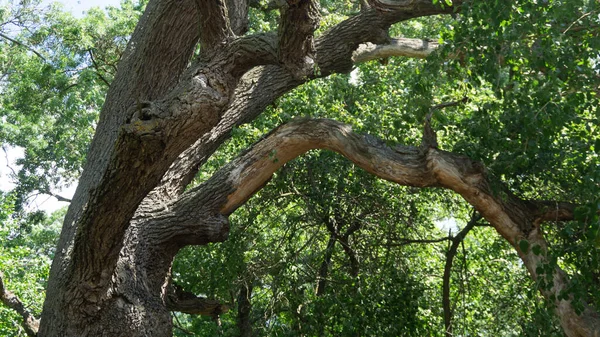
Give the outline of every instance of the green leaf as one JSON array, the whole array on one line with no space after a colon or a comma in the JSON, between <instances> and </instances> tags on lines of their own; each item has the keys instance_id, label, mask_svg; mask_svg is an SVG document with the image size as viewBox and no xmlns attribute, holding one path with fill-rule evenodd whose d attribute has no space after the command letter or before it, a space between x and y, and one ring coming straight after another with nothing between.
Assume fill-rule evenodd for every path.
<instances>
[{"instance_id":1,"label":"green leaf","mask_svg":"<svg viewBox=\"0 0 600 337\"><path fill-rule=\"evenodd\" d=\"M527 254L529 250L530 244L528 240L523 239L518 242L519 249L525 254Z\"/></svg>"}]
</instances>

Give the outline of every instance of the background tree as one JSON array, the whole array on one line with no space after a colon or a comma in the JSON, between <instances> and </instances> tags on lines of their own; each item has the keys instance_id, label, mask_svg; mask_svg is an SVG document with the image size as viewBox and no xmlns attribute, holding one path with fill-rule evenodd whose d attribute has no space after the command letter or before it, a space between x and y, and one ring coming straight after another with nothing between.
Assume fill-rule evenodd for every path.
<instances>
[{"instance_id":1,"label":"background tree","mask_svg":"<svg viewBox=\"0 0 600 337\"><path fill-rule=\"evenodd\" d=\"M455 331L546 335L557 331L553 320L541 319L553 310L565 335L589 336L598 332L598 184L599 180L597 87L598 4L592 1L557 2L433 3L429 1L353 3L298 1L284 4L150 1L125 50L124 44L143 5L124 2L122 11L93 11L81 22L53 10L41 18L24 3L1 12L22 28L2 40L5 73L2 136L6 143L27 148L16 192L6 199L6 208L19 212L32 190L50 194L63 180L79 176L91 124L96 131L58 242L49 279L39 335L170 335L172 311L216 317L229 309L237 314L223 317L220 326L176 313L177 333L191 329L232 334L342 335L355 333L434 335ZM465 237L441 233L432 222L452 215L470 231ZM7 220L3 246L42 245L33 237L16 242L10 233L31 233ZM286 163L309 150L323 148L337 151L355 164L325 152L311 153L295 162ZM439 49L425 61L386 58L396 55L423 57ZM188 247L223 241L230 234L228 242L196 251ZM383 58L387 64L368 63L346 76L357 64ZM526 283L514 250L532 279ZM37 322L24 321L30 334L35 334ZM398 185L378 181L358 167ZM267 189L259 190L284 163ZM426 18L435 14L450 14L454 17ZM484 279L499 285L485 289ZM103 106L98 122L95 118L98 106ZM173 257L185 247L172 268Z\"/></svg>"}]
</instances>

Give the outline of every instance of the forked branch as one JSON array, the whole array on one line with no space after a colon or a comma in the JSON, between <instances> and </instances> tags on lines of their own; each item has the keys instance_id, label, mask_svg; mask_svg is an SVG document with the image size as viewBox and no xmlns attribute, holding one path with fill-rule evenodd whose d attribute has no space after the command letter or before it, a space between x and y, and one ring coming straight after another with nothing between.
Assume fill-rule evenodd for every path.
<instances>
[{"instance_id":1,"label":"forked branch","mask_svg":"<svg viewBox=\"0 0 600 337\"><path fill-rule=\"evenodd\" d=\"M469 232L477 225L477 221L480 219L480 215L475 212L473 212L471 219L467 224L456 236L451 238L452 243L446 255L446 259L443 277L442 294L442 300L444 315L445 335L448 337L453 337L452 314L452 310L450 300L450 279L454 257L456 256L459 246Z\"/></svg>"}]
</instances>

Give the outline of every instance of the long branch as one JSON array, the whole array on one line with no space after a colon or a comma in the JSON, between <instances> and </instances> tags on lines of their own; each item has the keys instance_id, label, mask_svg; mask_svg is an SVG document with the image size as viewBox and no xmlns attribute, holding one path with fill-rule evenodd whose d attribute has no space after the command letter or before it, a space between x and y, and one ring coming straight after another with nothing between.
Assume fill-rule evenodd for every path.
<instances>
[{"instance_id":1,"label":"long branch","mask_svg":"<svg viewBox=\"0 0 600 337\"><path fill-rule=\"evenodd\" d=\"M174 204L169 218L186 219L192 220L210 213L229 215L244 203L267 183L273 173L285 163L312 149L329 149L341 154L365 170L379 177L402 185L421 187L443 187L455 191L471 204L516 250L533 279L548 279L547 275L541 275L538 266L550 264L547 252L547 245L539 226L539 211L534 203L522 200L506 191L490 188L490 182L483 165L464 156L431 148L404 146L389 147L383 142L368 136L360 136L352 132L350 126L330 120L297 120L276 129L244 154L233 161L215 174L208 181L184 194L180 201ZM563 293L569 286L569 277L556 265L549 286L541 290L542 294L554 304L564 330L574 332L574 336L587 336L600 331L600 319L591 307L585 305L581 314L574 309L570 298L564 298ZM206 195L211 196L211 204L206 204ZM524 249L524 247L537 247L536 249ZM493 185L502 185L499 181Z\"/></svg>"},{"instance_id":2,"label":"long branch","mask_svg":"<svg viewBox=\"0 0 600 337\"><path fill-rule=\"evenodd\" d=\"M447 337L453 337L452 316L452 312L450 300L450 278L452 269L453 261L459 246L469 232L476 226L477 222L480 218L478 214L474 213L471 219L467 224L455 237L451 238L452 243L446 255L446 259L443 277L442 294L442 300L444 316L445 333Z\"/></svg>"},{"instance_id":3,"label":"long branch","mask_svg":"<svg viewBox=\"0 0 600 337\"><path fill-rule=\"evenodd\" d=\"M43 60L44 62L48 62L47 61L43 55L42 55L37 51L33 48L27 45L4 34L0 33L0 37L1 37L22 47L32 52L37 56Z\"/></svg>"},{"instance_id":4,"label":"long branch","mask_svg":"<svg viewBox=\"0 0 600 337\"><path fill-rule=\"evenodd\" d=\"M3 275L0 270L0 300L3 304L12 309L16 311L22 318L22 324L28 336L35 337L37 334L39 326L39 320L34 317L32 313L28 310L19 298L11 292L5 289L3 281Z\"/></svg>"}]
</instances>

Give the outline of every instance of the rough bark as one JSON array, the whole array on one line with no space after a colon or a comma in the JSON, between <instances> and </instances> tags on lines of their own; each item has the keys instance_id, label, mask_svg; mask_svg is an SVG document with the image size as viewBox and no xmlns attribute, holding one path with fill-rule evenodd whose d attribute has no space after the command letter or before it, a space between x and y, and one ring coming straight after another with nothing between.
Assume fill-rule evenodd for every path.
<instances>
[{"instance_id":1,"label":"rough bark","mask_svg":"<svg viewBox=\"0 0 600 337\"><path fill-rule=\"evenodd\" d=\"M371 3L371 7L332 28L317 39L312 36L317 22L316 4L311 1L288 1L279 33L235 37L243 32L243 20L238 20L245 7L227 9L226 1L186 0L151 0L124 53L109 91L77 190L67 213L51 272L38 336L171 336L170 310L185 310L169 297L171 263L178 250L187 245L197 245L225 240L228 232L227 216L254 194L283 163L312 148L323 148L337 151L378 176L405 185L424 187L434 186L449 188L461 194L518 250L517 242L524 238L547 249L538 225L544 218L535 203L525 203L512 196L500 198L490 192L482 166L465 158L437 150L400 146L392 150L375 139L354 135L348 127L331 121L302 121L283 126L203 184L184 193L185 188L199 168L237 125L251 121L285 92L313 78L352 70L354 52L363 43L388 43L387 30L391 24L419 16L450 13L455 9L435 5L429 0ZM575 316L568 300L556 301L565 331L598 331L598 318L588 310L581 316ZM519 251L524 262L534 277L537 264L546 258ZM557 270L552 289L546 295L558 294L567 282L564 272ZM188 310L202 311L203 301L189 297ZM201 44L201 56L191 59L199 40ZM319 72L309 72L310 59L317 64ZM267 155L275 150L277 162Z\"/></svg>"},{"instance_id":2,"label":"rough bark","mask_svg":"<svg viewBox=\"0 0 600 337\"><path fill-rule=\"evenodd\" d=\"M40 335L79 335L78 328L72 327L79 318L87 317L84 307L100 298L99 293L107 293L109 279L113 273L120 248L123 243L124 232L144 190L149 189L152 183L146 184L142 183L150 172L141 167L120 167L116 165L116 143L120 134L119 129L128 121L126 110L138 102L159 98L175 86L188 63L198 39L197 14L192 1L151 1L132 36L130 45L123 55L118 72L111 85L78 187L65 219L57 251L50 274L48 289L41 322ZM125 181L122 191L113 187L121 180ZM87 274L89 280L77 280L76 274ZM95 293L86 300L81 293ZM127 193L129 186L135 186L133 193ZM87 259L94 261L88 268Z\"/></svg>"},{"instance_id":3,"label":"rough bark","mask_svg":"<svg viewBox=\"0 0 600 337\"><path fill-rule=\"evenodd\" d=\"M319 7L317 2L313 0L287 0L285 4L280 10L281 11L280 22L278 31L279 35L279 46L278 55L280 60L292 73L296 77L301 78L310 74L315 63L315 50L313 34L318 27L320 19Z\"/></svg>"},{"instance_id":4,"label":"rough bark","mask_svg":"<svg viewBox=\"0 0 600 337\"><path fill-rule=\"evenodd\" d=\"M247 71L259 64L282 64L271 37L262 35L234 38L225 2L151 0L119 64L119 70L111 85L77 190L65 220L56 256L53 263L40 331L41 336L61 335L70 336L125 334L134 336L153 331L155 335L169 335L170 317L164 305L171 261L178 248L188 244L199 244L226 239L227 220L211 206L220 202L206 194L206 205L197 219L187 222L168 217L169 205L181 192L197 168L226 139L231 128L254 118L269 104L286 91L310 79L293 77L286 67L275 65L254 70L239 80ZM317 59L328 72L349 70L353 50L361 43L371 41L392 23L413 17L448 12L424 1L421 8L401 8L392 13L365 12L343 23L314 43L316 50L322 49L325 56ZM199 38L204 52L197 61L189 62ZM313 20L303 34L303 40L311 40L309 32L316 26ZM286 56L291 50L293 43L282 49ZM282 35L293 40L293 31ZM187 149L192 158L180 156ZM338 48L335 53L327 53L329 48ZM267 93L266 98L257 98L261 92ZM143 326L141 320L154 322Z\"/></svg>"}]
</instances>

